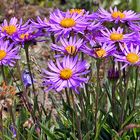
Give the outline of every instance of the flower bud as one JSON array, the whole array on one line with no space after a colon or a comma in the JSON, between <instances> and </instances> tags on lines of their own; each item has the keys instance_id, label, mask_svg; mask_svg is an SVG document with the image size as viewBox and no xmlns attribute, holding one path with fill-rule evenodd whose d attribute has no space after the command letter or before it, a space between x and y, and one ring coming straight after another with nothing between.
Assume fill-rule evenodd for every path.
<instances>
[{"instance_id":1,"label":"flower bud","mask_svg":"<svg viewBox=\"0 0 140 140\"><path fill-rule=\"evenodd\" d=\"M113 69L109 69L108 72L108 79L111 80L118 80L119 76L119 71L115 69L111 68Z\"/></svg>"}]
</instances>

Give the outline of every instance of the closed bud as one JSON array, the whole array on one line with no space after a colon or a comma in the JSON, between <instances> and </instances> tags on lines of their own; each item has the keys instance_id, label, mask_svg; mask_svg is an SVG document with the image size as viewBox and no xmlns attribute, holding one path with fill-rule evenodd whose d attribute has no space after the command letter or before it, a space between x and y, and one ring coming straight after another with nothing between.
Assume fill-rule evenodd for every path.
<instances>
[{"instance_id":1,"label":"closed bud","mask_svg":"<svg viewBox=\"0 0 140 140\"><path fill-rule=\"evenodd\" d=\"M119 71L115 69L111 68L113 69L109 69L108 72L108 79L111 80L118 80L119 76Z\"/></svg>"}]
</instances>

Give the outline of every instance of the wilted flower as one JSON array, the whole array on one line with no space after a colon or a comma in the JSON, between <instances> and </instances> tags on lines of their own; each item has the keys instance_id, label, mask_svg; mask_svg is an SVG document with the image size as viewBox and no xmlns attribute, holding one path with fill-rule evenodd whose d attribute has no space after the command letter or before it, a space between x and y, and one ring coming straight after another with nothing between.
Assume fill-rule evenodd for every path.
<instances>
[{"instance_id":1,"label":"wilted flower","mask_svg":"<svg viewBox=\"0 0 140 140\"><path fill-rule=\"evenodd\" d=\"M60 38L60 43L61 41L62 46L59 46L55 44L52 44L51 48L54 50L61 52L65 54L72 55L76 55L76 54L79 50L83 44L83 39L78 39L77 41L76 37L70 37L70 39L69 40L62 38Z\"/></svg>"},{"instance_id":2,"label":"wilted flower","mask_svg":"<svg viewBox=\"0 0 140 140\"><path fill-rule=\"evenodd\" d=\"M14 45L12 42L10 45L9 41L5 41L1 40L0 43L0 65L5 65L14 66L14 65L16 62L16 60L20 59L19 54L18 55L19 51L19 47Z\"/></svg>"},{"instance_id":3,"label":"wilted flower","mask_svg":"<svg viewBox=\"0 0 140 140\"><path fill-rule=\"evenodd\" d=\"M114 53L115 59L115 61L117 61L125 63L121 69L122 69L129 65L139 65L140 63L140 46L138 45L136 46L132 44L131 45L123 44L125 45L119 44L120 45L121 53L119 52L115 54Z\"/></svg>"},{"instance_id":4,"label":"wilted flower","mask_svg":"<svg viewBox=\"0 0 140 140\"><path fill-rule=\"evenodd\" d=\"M14 38L12 38L16 45L17 44L22 44L24 48L24 46L26 43L30 44L28 43L32 43L36 42L36 38L40 35L38 30L34 27L32 25L29 19L25 24L22 25L20 29L13 37Z\"/></svg>"},{"instance_id":5,"label":"wilted flower","mask_svg":"<svg viewBox=\"0 0 140 140\"><path fill-rule=\"evenodd\" d=\"M59 59L56 59L56 66L51 60L48 65L48 66L50 70L43 70L44 83L46 86L50 86L49 89L54 89L58 92L67 87L74 89L75 89L81 85L79 84L86 83L88 80L88 78L85 78L84 75L90 72L86 69L89 67L86 61L84 61L78 60L78 56L74 57L75 58L71 57L68 56L63 58L62 62L59 61Z\"/></svg>"},{"instance_id":6,"label":"wilted flower","mask_svg":"<svg viewBox=\"0 0 140 140\"><path fill-rule=\"evenodd\" d=\"M123 23L127 21L134 21L139 20L140 16L140 15L135 13L135 12L131 10L127 11L126 10L122 12L120 11L115 7L114 10L111 8L110 7L110 12L107 11L102 8L99 9L97 15L98 13L98 16L101 22L107 21L110 22L116 21L114 22L116 23L120 22L119 21Z\"/></svg>"}]
</instances>

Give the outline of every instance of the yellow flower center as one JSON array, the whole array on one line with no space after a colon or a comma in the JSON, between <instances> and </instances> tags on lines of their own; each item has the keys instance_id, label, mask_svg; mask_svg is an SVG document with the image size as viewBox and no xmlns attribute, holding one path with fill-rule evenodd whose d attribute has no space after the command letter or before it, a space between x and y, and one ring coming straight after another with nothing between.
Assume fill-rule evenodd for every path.
<instances>
[{"instance_id":1,"label":"yellow flower center","mask_svg":"<svg viewBox=\"0 0 140 140\"><path fill-rule=\"evenodd\" d=\"M6 53L4 50L0 50L0 59L1 61L4 57L5 59Z\"/></svg>"},{"instance_id":2,"label":"yellow flower center","mask_svg":"<svg viewBox=\"0 0 140 140\"><path fill-rule=\"evenodd\" d=\"M28 33L24 33L26 34L21 34L20 37L20 39L28 39L29 35Z\"/></svg>"},{"instance_id":3,"label":"yellow flower center","mask_svg":"<svg viewBox=\"0 0 140 140\"><path fill-rule=\"evenodd\" d=\"M105 50L101 48L102 49L98 49L95 51L97 56L100 57L104 57L106 54L106 50Z\"/></svg>"},{"instance_id":4,"label":"yellow flower center","mask_svg":"<svg viewBox=\"0 0 140 140\"><path fill-rule=\"evenodd\" d=\"M75 13L80 14L82 13L83 15L83 9L70 9L70 13L73 14Z\"/></svg>"},{"instance_id":5,"label":"yellow flower center","mask_svg":"<svg viewBox=\"0 0 140 140\"><path fill-rule=\"evenodd\" d=\"M110 36L110 39L114 41L118 41L123 39L123 34L116 33L112 33Z\"/></svg>"},{"instance_id":6,"label":"yellow flower center","mask_svg":"<svg viewBox=\"0 0 140 140\"><path fill-rule=\"evenodd\" d=\"M131 63L137 63L135 62L139 61L139 55L138 55L135 53L129 53L129 55L128 53L126 57L127 61L129 61Z\"/></svg>"},{"instance_id":7,"label":"yellow flower center","mask_svg":"<svg viewBox=\"0 0 140 140\"><path fill-rule=\"evenodd\" d=\"M60 78L64 80L69 80L67 79L71 78L72 74L72 70L68 68L64 68L66 69L61 70L60 74Z\"/></svg>"},{"instance_id":8,"label":"yellow flower center","mask_svg":"<svg viewBox=\"0 0 140 140\"><path fill-rule=\"evenodd\" d=\"M3 33L5 31L7 34L12 35L17 31L17 29L15 25L11 25L7 26L4 26L2 30Z\"/></svg>"},{"instance_id":9,"label":"yellow flower center","mask_svg":"<svg viewBox=\"0 0 140 140\"><path fill-rule=\"evenodd\" d=\"M60 25L65 28L69 28L75 26L76 24L75 20L72 18L63 18L65 19L61 20Z\"/></svg>"},{"instance_id":10,"label":"yellow flower center","mask_svg":"<svg viewBox=\"0 0 140 140\"><path fill-rule=\"evenodd\" d=\"M75 46L68 46L65 48L67 52L68 53L72 55L74 54L76 50Z\"/></svg>"},{"instance_id":11,"label":"yellow flower center","mask_svg":"<svg viewBox=\"0 0 140 140\"><path fill-rule=\"evenodd\" d=\"M119 17L121 19L125 18L125 14L119 11L115 12L113 12L112 15L113 18L118 18Z\"/></svg>"}]
</instances>

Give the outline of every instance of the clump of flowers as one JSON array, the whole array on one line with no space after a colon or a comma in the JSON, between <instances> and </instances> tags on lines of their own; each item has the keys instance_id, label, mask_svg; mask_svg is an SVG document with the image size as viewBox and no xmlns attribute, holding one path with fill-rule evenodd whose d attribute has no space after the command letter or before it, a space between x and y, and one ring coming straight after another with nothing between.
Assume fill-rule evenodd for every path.
<instances>
[{"instance_id":1,"label":"clump of flowers","mask_svg":"<svg viewBox=\"0 0 140 140\"><path fill-rule=\"evenodd\" d=\"M110 12L100 7L97 12L90 12L83 9L71 9L64 11L58 9L53 11L49 16L43 19L38 16L36 20L30 19L24 23L21 18L19 21L16 17L11 18L9 21L5 19L0 26L0 60L1 74L4 81L0 89L0 99L2 99L0 110L0 112L3 108L4 99L16 95L17 88L20 94L21 92L21 100L18 98L24 105L19 116L21 116L18 122L13 112L16 112L16 103L14 99L6 100L10 114L12 118L10 121L11 127L10 129L13 135L17 139L21 132L17 131L16 126L18 123L22 125L27 134L27 136L31 129L33 131L28 135L36 139L38 137L42 139L63 139L67 137L70 139L84 139L88 137L88 139L99 139L98 135L113 132L113 137L117 133L117 139L120 134L118 130L125 130L125 119L130 121L132 116L131 112L136 109L136 100L138 88L140 59L140 23L139 25L140 15L131 10L127 10L123 11L119 10L116 8L110 8ZM66 127L63 123L71 122L67 128L63 138L53 136L53 132L49 133L49 130L56 131L56 129L50 129L48 124L46 129L47 118L50 118L51 113L46 112L44 105L45 105L46 94L52 90L54 92L59 93L63 101L59 104L64 105L61 109L61 113L56 114L59 116L62 113L61 119L58 121L62 123L60 128ZM34 43L43 42L44 41L48 45L46 49L48 55L51 49L50 55L47 59L47 64L43 66L39 66L33 57L30 57L30 48ZM38 95L40 95L40 89L44 92L43 101L38 100ZM118 125L109 127L110 126L107 120L116 121ZM26 63L20 63L22 60L20 56L21 54L26 56ZM36 82L34 77L38 71L39 83ZM12 82L18 86L16 87L6 85ZM34 83L41 84L41 88L37 89ZM134 92L134 95L129 96L129 91ZM0 129L4 126L0 121ZM59 134L59 128L57 128L58 133L54 133L55 135ZM129 103L130 97L133 97L131 102ZM43 136L44 130L48 132ZM111 134L108 139L113 139ZM101 120L103 125L98 124ZM71 130L75 132L67 133ZM13 102L15 109L12 108ZM32 100L32 95L34 96L34 100ZM65 122L60 120L64 118ZM63 107L66 112L62 111ZM135 75L135 79L131 78ZM25 113L26 117L22 117ZM129 119L125 118L129 115ZM115 125L114 121L111 125ZM108 127L109 131L105 131ZM122 113L115 112L116 110ZM132 88L128 90L129 86ZM55 101L52 97L53 103Z\"/></svg>"}]
</instances>

